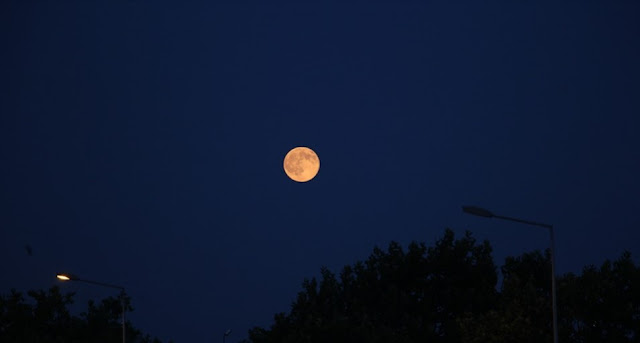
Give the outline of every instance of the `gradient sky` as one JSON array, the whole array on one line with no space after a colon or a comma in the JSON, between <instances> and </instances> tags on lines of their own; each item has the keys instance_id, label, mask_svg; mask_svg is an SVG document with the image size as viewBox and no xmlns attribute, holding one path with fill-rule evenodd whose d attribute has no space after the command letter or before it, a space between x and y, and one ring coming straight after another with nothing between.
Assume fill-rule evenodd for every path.
<instances>
[{"instance_id":1,"label":"gradient sky","mask_svg":"<svg viewBox=\"0 0 640 343\"><path fill-rule=\"evenodd\" d=\"M448 226L460 235L466 230L492 242L497 265L506 257L549 246L545 229L463 215L461 205L478 205L504 215L550 223L556 227L558 273L579 272L583 266L616 258L627 248L637 262L640 255L640 95L640 3L630 1L570 2L415 2L392 5L377 3L260 5L244 0L241 5L214 5L209 2L111 1L96 3L3 1L0 5L0 235L0 291L41 289L56 285L55 272L68 271L88 279L125 285L136 310L128 316L143 332L179 342L213 342L231 327L230 342L245 338L248 327L270 325L274 313L288 310L304 278L317 276L322 265L334 270L368 257L374 245L385 246L393 239L405 245L414 240L433 243ZM311 146L321 158L320 172L312 182L301 184L287 179L281 164L287 151L296 146ZM116 295L109 289L67 282L60 287L77 293L76 311L84 309L87 299Z\"/></svg>"}]
</instances>

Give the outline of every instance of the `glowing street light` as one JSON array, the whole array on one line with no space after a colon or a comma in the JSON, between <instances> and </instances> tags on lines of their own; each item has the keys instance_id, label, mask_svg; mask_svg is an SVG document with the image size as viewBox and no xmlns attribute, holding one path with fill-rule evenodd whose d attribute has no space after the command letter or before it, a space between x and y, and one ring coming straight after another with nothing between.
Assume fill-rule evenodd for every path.
<instances>
[{"instance_id":1,"label":"glowing street light","mask_svg":"<svg viewBox=\"0 0 640 343\"><path fill-rule=\"evenodd\" d=\"M543 227L549 229L550 235L550 248L552 287L552 301L553 323L553 342L558 343L557 307L556 304L556 291L555 268L555 252L554 231L552 225L515 218L505 216L497 215L486 209L473 206L463 206L462 208L464 213L487 218L495 218L512 221L535 226Z\"/></svg>"},{"instance_id":2,"label":"glowing street light","mask_svg":"<svg viewBox=\"0 0 640 343\"><path fill-rule=\"evenodd\" d=\"M57 274L56 277L60 280L64 281L68 281L72 279L68 276L63 274Z\"/></svg>"},{"instance_id":3,"label":"glowing street light","mask_svg":"<svg viewBox=\"0 0 640 343\"><path fill-rule=\"evenodd\" d=\"M122 321L122 342L125 343L126 339L125 328L125 302L124 298L125 292L125 288L121 286L99 282L89 280L81 279L74 275L65 273L57 273L56 278L62 281L77 281L97 285L110 288L115 288L121 290Z\"/></svg>"}]
</instances>

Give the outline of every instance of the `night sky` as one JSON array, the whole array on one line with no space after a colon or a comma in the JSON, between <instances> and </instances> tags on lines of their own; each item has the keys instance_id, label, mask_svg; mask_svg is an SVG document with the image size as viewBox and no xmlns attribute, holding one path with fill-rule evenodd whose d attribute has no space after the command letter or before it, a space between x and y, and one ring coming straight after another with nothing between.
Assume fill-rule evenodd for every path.
<instances>
[{"instance_id":1,"label":"night sky","mask_svg":"<svg viewBox=\"0 0 640 343\"><path fill-rule=\"evenodd\" d=\"M270 325L274 313L288 310L304 278L318 276L321 265L337 272L345 265L367 258L375 245L385 247L392 239L405 245L414 240L433 244L449 226L459 235L470 229L479 240L490 239L498 266L506 257L549 246L546 229L462 214L461 205L479 205L501 214L555 225L558 273L579 272L586 264L599 264L629 250L637 263L640 255L640 3L629 1L518 2L501 1L322 4L260 4L214 5L209 2L107 1L97 3L4 1L0 6L0 292L61 286L64 291L77 292L75 311L86 309L86 300L116 295L117 291L85 284L57 282L55 272L66 271L88 279L125 286L136 310L128 316L137 328L165 340L200 342L219 340L226 329L234 329L227 342L246 338L249 327ZM287 179L282 167L284 155L296 145L313 148L322 162L317 177L306 184Z\"/></svg>"}]
</instances>

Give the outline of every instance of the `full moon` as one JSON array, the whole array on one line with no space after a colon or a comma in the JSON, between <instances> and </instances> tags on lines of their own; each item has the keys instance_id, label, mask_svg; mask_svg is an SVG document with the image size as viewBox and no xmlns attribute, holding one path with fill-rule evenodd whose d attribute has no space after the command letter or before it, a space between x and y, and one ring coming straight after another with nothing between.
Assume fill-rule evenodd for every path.
<instances>
[{"instance_id":1,"label":"full moon","mask_svg":"<svg viewBox=\"0 0 640 343\"><path fill-rule=\"evenodd\" d=\"M296 147L288 152L285 156L283 166L284 166L284 170L288 177L297 182L306 182L314 178L318 173L320 165L319 158L315 152L309 148L305 147Z\"/></svg>"}]
</instances>

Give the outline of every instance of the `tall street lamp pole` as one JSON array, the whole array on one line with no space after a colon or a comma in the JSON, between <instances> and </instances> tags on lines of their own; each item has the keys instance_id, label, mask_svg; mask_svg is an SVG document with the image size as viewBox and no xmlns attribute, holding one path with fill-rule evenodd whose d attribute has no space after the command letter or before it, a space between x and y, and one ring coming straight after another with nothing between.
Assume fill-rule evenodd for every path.
<instances>
[{"instance_id":1,"label":"tall street lamp pole","mask_svg":"<svg viewBox=\"0 0 640 343\"><path fill-rule=\"evenodd\" d=\"M125 288L121 286L99 282L83 279L81 279L71 274L59 273L55 275L59 280L64 281L76 281L112 288L119 289L121 292L122 319L122 342L124 343L126 342L125 327Z\"/></svg>"},{"instance_id":2,"label":"tall street lamp pole","mask_svg":"<svg viewBox=\"0 0 640 343\"><path fill-rule=\"evenodd\" d=\"M515 218L505 216L497 215L486 209L473 206L462 206L463 212L469 214L487 218L495 218L512 221L520 223L542 227L549 229L550 237L550 248L551 252L550 256L551 260L552 291L552 301L553 323L553 335L554 343L558 343L557 307L556 302L556 291L555 268L555 250L554 231L552 225Z\"/></svg>"}]
</instances>

